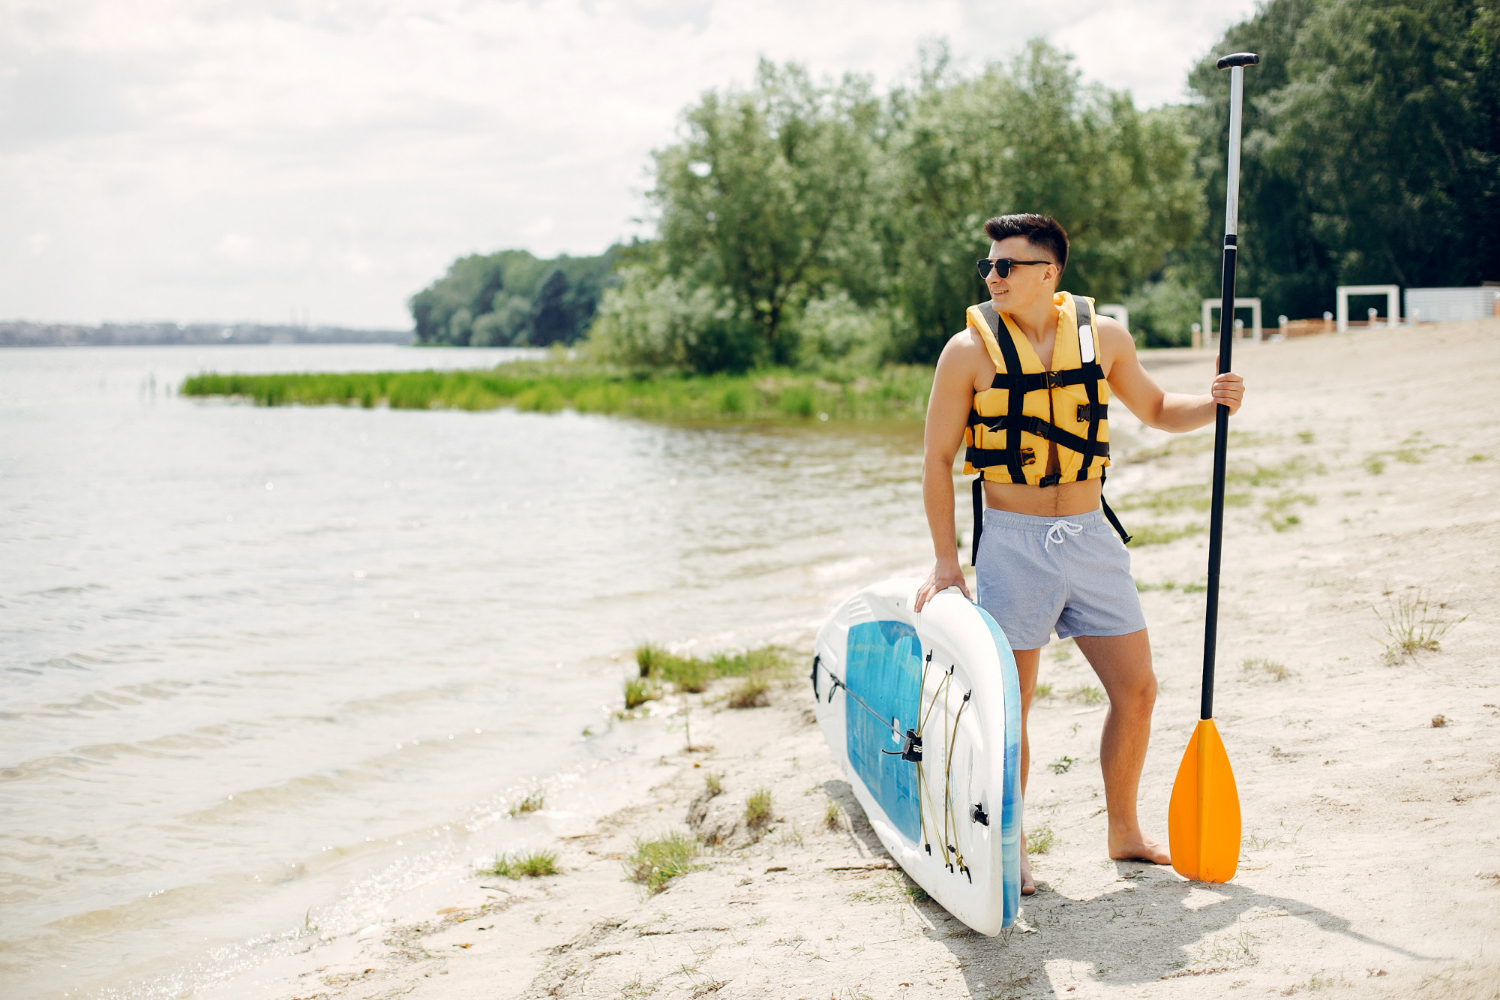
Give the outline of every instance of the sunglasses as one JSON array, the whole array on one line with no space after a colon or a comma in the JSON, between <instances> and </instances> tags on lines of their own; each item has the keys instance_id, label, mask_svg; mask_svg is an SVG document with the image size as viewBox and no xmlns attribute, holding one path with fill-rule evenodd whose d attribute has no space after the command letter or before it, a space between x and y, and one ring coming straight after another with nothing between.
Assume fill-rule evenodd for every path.
<instances>
[{"instance_id":1,"label":"sunglasses","mask_svg":"<svg viewBox=\"0 0 1500 1000\"><path fill-rule=\"evenodd\" d=\"M1000 279L1007 277L1012 267L1020 265L1041 265L1054 263L1052 261L1042 260L1031 260L1023 261L1006 258L994 259L985 258L976 261L979 274L982 279L987 279L992 269Z\"/></svg>"}]
</instances>

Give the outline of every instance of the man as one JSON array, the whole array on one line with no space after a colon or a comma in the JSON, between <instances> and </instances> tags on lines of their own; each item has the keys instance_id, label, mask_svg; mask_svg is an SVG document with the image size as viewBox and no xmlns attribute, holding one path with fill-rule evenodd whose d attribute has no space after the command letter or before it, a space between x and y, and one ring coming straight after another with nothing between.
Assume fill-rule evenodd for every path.
<instances>
[{"instance_id":1,"label":"man","mask_svg":"<svg viewBox=\"0 0 1500 1000\"><path fill-rule=\"evenodd\" d=\"M968 310L968 326L950 339L939 358L926 421L922 490L937 562L917 594L916 610L947 587L957 586L969 597L956 548L952 467L959 446L967 443L965 473L982 475L975 485L977 602L995 618L1014 648L1022 699L1021 781L1024 796L1030 753L1025 730L1042 648L1054 628L1061 639L1073 637L1099 678L1110 700L1099 745L1108 814L1108 856L1169 864L1169 853L1139 827L1136 802L1156 691L1146 627L1124 546L1101 513L1104 468L1108 465L1108 399L1110 391L1147 425L1172 432L1186 432L1214 421L1217 404L1239 409L1244 381L1233 373L1216 375L1207 395L1166 394L1140 365L1130 333L1112 318L1098 316L1090 300L1057 291L1068 257L1068 238L1060 225L1047 215L1023 214L991 218L983 227L991 242L988 258L977 262L992 299ZM1022 834L1022 894L1035 892Z\"/></svg>"}]
</instances>

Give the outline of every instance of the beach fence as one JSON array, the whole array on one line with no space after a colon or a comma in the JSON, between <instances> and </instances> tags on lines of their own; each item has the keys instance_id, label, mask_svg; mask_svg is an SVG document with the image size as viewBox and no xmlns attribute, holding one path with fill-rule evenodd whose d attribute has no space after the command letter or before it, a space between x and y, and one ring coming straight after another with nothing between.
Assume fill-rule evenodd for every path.
<instances>
[{"instance_id":1,"label":"beach fence","mask_svg":"<svg viewBox=\"0 0 1500 1000\"><path fill-rule=\"evenodd\" d=\"M1322 318L1290 319L1284 314L1278 316L1276 330L1267 339L1262 331L1261 299L1248 297L1235 299L1235 310L1250 309L1252 316L1252 336L1257 343L1264 339L1279 340L1337 332L1347 332L1353 327L1395 327L1420 323L1465 321L1500 316L1500 282L1486 282L1478 287L1407 288L1404 293L1404 313L1398 304L1403 296L1398 284L1336 286L1336 312L1324 312ZM1204 298L1202 302L1202 322L1192 324L1192 347L1201 347L1215 332L1214 316L1221 304L1220 300ZM1350 320L1350 298L1376 296L1385 298L1384 315L1378 308L1368 307L1365 320ZM1128 314L1123 306L1101 305L1099 312L1117 316L1124 323ZM1244 322L1236 318L1234 325L1237 337L1243 336Z\"/></svg>"},{"instance_id":2,"label":"beach fence","mask_svg":"<svg viewBox=\"0 0 1500 1000\"><path fill-rule=\"evenodd\" d=\"M1110 316L1118 321L1128 330L1130 329L1129 322L1129 313L1127 307L1122 304L1102 304L1097 307L1100 314Z\"/></svg>"},{"instance_id":3,"label":"beach fence","mask_svg":"<svg viewBox=\"0 0 1500 1000\"><path fill-rule=\"evenodd\" d=\"M1399 304L1400 290L1398 285L1363 285L1347 286L1341 285L1336 287L1337 332L1346 332L1349 328L1349 297L1354 296L1384 296L1386 300L1386 326L1391 327L1399 326L1400 318ZM1373 326L1378 314L1374 308L1368 310L1368 325Z\"/></svg>"},{"instance_id":4,"label":"beach fence","mask_svg":"<svg viewBox=\"0 0 1500 1000\"><path fill-rule=\"evenodd\" d=\"M1408 288L1405 292L1405 313L1409 322L1447 322L1477 319L1500 315L1500 283L1488 283L1481 286L1469 287Z\"/></svg>"},{"instance_id":5,"label":"beach fence","mask_svg":"<svg viewBox=\"0 0 1500 1000\"><path fill-rule=\"evenodd\" d=\"M1253 338L1257 343L1263 339L1261 298L1236 297L1234 301L1235 310L1246 308L1251 309ZM1221 298L1204 298L1202 302L1202 322L1200 327L1194 331L1194 347L1201 345L1204 330L1211 334L1216 328L1212 322L1214 311L1221 309ZM1243 322L1236 319L1234 325L1236 337L1243 336Z\"/></svg>"}]
</instances>

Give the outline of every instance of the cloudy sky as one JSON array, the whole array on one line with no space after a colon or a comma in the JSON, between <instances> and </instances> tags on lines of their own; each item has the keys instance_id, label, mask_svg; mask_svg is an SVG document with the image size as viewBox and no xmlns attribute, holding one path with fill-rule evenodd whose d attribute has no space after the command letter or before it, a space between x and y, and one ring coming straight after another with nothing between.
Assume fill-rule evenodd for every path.
<instances>
[{"instance_id":1,"label":"cloudy sky","mask_svg":"<svg viewBox=\"0 0 1500 1000\"><path fill-rule=\"evenodd\" d=\"M923 38L946 38L961 66L1011 55L1028 38L1042 36L1074 54L1085 77L1131 91L1143 107L1182 99L1186 69L1233 23L1253 12L1254 0L718 0L0 0L0 317L52 321L289 321L407 329L406 299L464 253L520 246L542 255L597 253L614 240L640 231L648 152L674 138L678 112L704 90L747 81L758 57L803 60L818 74L869 73L884 85L909 73Z\"/></svg>"}]
</instances>

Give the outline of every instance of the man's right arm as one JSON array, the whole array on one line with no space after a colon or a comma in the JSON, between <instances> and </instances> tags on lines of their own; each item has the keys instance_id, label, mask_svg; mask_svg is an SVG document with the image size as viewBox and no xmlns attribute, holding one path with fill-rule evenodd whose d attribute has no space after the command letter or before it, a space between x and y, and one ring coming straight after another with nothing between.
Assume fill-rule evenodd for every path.
<instances>
[{"instance_id":1,"label":"man's right arm","mask_svg":"<svg viewBox=\"0 0 1500 1000\"><path fill-rule=\"evenodd\" d=\"M922 478L924 504L934 547L935 563L933 571L919 589L913 611L920 611L927 601L950 586L957 586L972 600L960 565L954 525L955 501L952 474L954 460L962 444L972 402L979 358L983 355L983 347L968 329L950 339L938 361L926 416Z\"/></svg>"}]
</instances>

